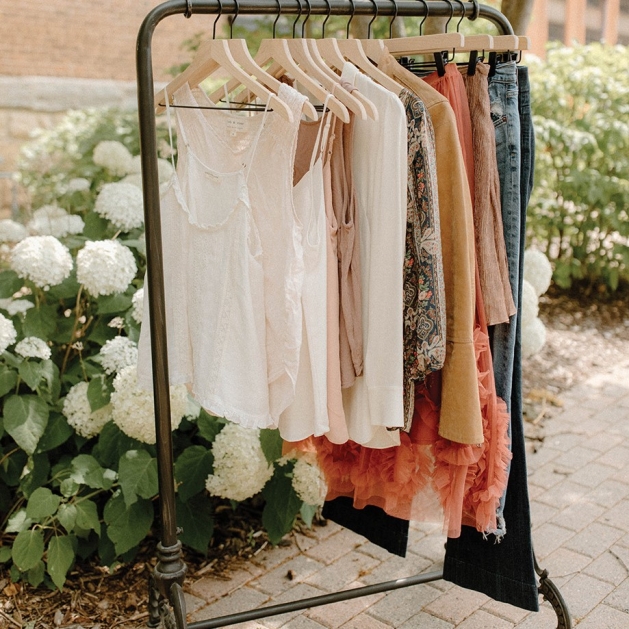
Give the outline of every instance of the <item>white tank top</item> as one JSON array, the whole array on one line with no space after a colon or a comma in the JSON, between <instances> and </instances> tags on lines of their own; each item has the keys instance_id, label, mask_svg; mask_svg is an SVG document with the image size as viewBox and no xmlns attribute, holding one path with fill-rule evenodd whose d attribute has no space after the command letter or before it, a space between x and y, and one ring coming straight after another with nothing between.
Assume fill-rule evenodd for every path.
<instances>
[{"instance_id":1,"label":"white tank top","mask_svg":"<svg viewBox=\"0 0 629 629\"><path fill-rule=\"evenodd\" d=\"M328 112L321 121L313 149L309 169L294 187L294 202L302 231L305 274L302 295L303 317L303 328L299 367L296 384L296 394L293 402L280 416L279 428L282 438L287 441L299 441L312 435L320 436L328 432L329 426L327 403L327 288L326 221L323 185L322 151L326 148L332 113Z\"/></svg>"},{"instance_id":2,"label":"white tank top","mask_svg":"<svg viewBox=\"0 0 629 629\"><path fill-rule=\"evenodd\" d=\"M213 105L201 90L191 91L187 83L174 94L175 110L178 132L178 166L161 200L167 332L168 336L170 382L187 384L196 400L209 412L248 427L275 427L280 413L271 409L271 386L284 376L296 378L301 332L300 294L303 275L301 240L292 205L292 169L297 130L304 97L285 84L277 95L293 109L295 124L290 124L273 112L248 117L215 110L200 110L199 105ZM149 325L142 325L138 370L142 384L151 386ZM268 236L280 221L284 222L274 240ZM277 329L282 330L281 343L277 340Z\"/></svg>"}]
</instances>

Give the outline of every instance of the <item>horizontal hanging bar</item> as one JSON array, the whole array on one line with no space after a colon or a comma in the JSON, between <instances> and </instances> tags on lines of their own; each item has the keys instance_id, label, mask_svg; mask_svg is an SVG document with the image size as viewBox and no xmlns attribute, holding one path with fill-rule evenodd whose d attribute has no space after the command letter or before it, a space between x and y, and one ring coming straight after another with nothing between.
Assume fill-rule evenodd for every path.
<instances>
[{"instance_id":1,"label":"horizontal hanging bar","mask_svg":"<svg viewBox=\"0 0 629 629\"><path fill-rule=\"evenodd\" d=\"M223 616L189 624L187 629L214 629L232 624L243 623L248 621L329 604L412 586L442 579L443 575L442 571L436 571L413 576L333 593L251 610Z\"/></svg>"}]
</instances>

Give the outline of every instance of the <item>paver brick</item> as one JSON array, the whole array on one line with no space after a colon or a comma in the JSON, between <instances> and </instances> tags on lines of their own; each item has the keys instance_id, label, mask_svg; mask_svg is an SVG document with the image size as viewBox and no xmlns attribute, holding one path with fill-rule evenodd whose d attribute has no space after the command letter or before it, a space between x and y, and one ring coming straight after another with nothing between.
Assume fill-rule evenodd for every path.
<instances>
[{"instance_id":1,"label":"paver brick","mask_svg":"<svg viewBox=\"0 0 629 629\"><path fill-rule=\"evenodd\" d=\"M606 605L599 605L578 624L579 629L627 629L629 626L629 615Z\"/></svg>"},{"instance_id":2,"label":"paver brick","mask_svg":"<svg viewBox=\"0 0 629 629\"><path fill-rule=\"evenodd\" d=\"M612 507L629 494L629 485L613 479L609 479L602 483L594 490L586 495L586 499L608 508Z\"/></svg>"},{"instance_id":3,"label":"paver brick","mask_svg":"<svg viewBox=\"0 0 629 629\"><path fill-rule=\"evenodd\" d=\"M489 601L489 597L481 593L456 587L442 595L427 606L424 611L435 615L449 622L456 624L462 621L484 605Z\"/></svg>"},{"instance_id":4,"label":"paver brick","mask_svg":"<svg viewBox=\"0 0 629 629\"><path fill-rule=\"evenodd\" d=\"M569 475L568 471L562 474L557 472L555 462L550 462L535 470L529 477L529 482L542 487L548 490L562 481Z\"/></svg>"},{"instance_id":5,"label":"paver brick","mask_svg":"<svg viewBox=\"0 0 629 629\"><path fill-rule=\"evenodd\" d=\"M268 596L253 589L248 587L244 587L235 591L211 604L204 607L194 612L191 616L194 622L218 617L259 607L268 601Z\"/></svg>"},{"instance_id":6,"label":"paver brick","mask_svg":"<svg viewBox=\"0 0 629 629\"><path fill-rule=\"evenodd\" d=\"M535 529L533 536L533 543L538 559L544 558L563 544L567 540L574 535L574 532L552 523L548 522Z\"/></svg>"},{"instance_id":7,"label":"paver brick","mask_svg":"<svg viewBox=\"0 0 629 629\"><path fill-rule=\"evenodd\" d=\"M457 625L457 628L464 629L513 629L514 623L508 621L493 615L483 610L478 610L461 623Z\"/></svg>"},{"instance_id":8,"label":"paver brick","mask_svg":"<svg viewBox=\"0 0 629 629\"><path fill-rule=\"evenodd\" d=\"M308 616L326 627L330 629L337 629L369 608L383 598L386 594L382 593L348 600L331 605L317 607L312 609L307 612ZM354 583L349 587L359 587L361 584Z\"/></svg>"},{"instance_id":9,"label":"paver brick","mask_svg":"<svg viewBox=\"0 0 629 629\"><path fill-rule=\"evenodd\" d=\"M411 617L419 613L427 604L441 596L442 593L429 585L420 586L402 589L390 592L380 601L374 605L368 610L368 614L385 623L387 623L397 628Z\"/></svg>"},{"instance_id":10,"label":"paver brick","mask_svg":"<svg viewBox=\"0 0 629 629\"><path fill-rule=\"evenodd\" d=\"M543 559L543 568L547 570L551 579L555 579L561 577L571 576L580 572L592 562L592 558L564 548L558 548Z\"/></svg>"},{"instance_id":11,"label":"paver brick","mask_svg":"<svg viewBox=\"0 0 629 629\"><path fill-rule=\"evenodd\" d=\"M490 613L514 624L520 622L530 614L531 612L508 604L493 600L490 600L481 608Z\"/></svg>"},{"instance_id":12,"label":"paver brick","mask_svg":"<svg viewBox=\"0 0 629 629\"><path fill-rule=\"evenodd\" d=\"M584 617L598 605L615 587L611 584L584 574L578 574L571 579L567 584L562 587L562 594L568 605L574 620L580 619Z\"/></svg>"},{"instance_id":13,"label":"paver brick","mask_svg":"<svg viewBox=\"0 0 629 629\"><path fill-rule=\"evenodd\" d=\"M558 483L536 498L537 500L558 508L564 508L580 501L589 492L588 488L573 482L568 478Z\"/></svg>"},{"instance_id":14,"label":"paver brick","mask_svg":"<svg viewBox=\"0 0 629 629\"><path fill-rule=\"evenodd\" d=\"M623 437L619 435L613 435L606 431L587 439L587 446L592 449L602 452L606 452L622 442L623 441Z\"/></svg>"},{"instance_id":15,"label":"paver brick","mask_svg":"<svg viewBox=\"0 0 629 629\"><path fill-rule=\"evenodd\" d=\"M538 501L536 500L530 500L531 517L532 525L535 528L550 520L560 512L560 510L554 507Z\"/></svg>"},{"instance_id":16,"label":"paver brick","mask_svg":"<svg viewBox=\"0 0 629 629\"><path fill-rule=\"evenodd\" d=\"M260 590L271 595L275 595L293 587L295 583L301 582L315 572L323 568L323 564L307 556L300 554L277 567L251 583L251 585Z\"/></svg>"},{"instance_id":17,"label":"paver brick","mask_svg":"<svg viewBox=\"0 0 629 629\"><path fill-rule=\"evenodd\" d=\"M306 553L311 557L327 565L328 565L365 542L364 538L347 529L343 529L332 535L319 544L309 549Z\"/></svg>"},{"instance_id":18,"label":"paver brick","mask_svg":"<svg viewBox=\"0 0 629 629\"><path fill-rule=\"evenodd\" d=\"M360 553L348 553L332 564L314 573L305 579L306 582L314 586L329 592L333 592L346 588L348 583L360 580L362 576L374 568L379 563L376 559Z\"/></svg>"},{"instance_id":19,"label":"paver brick","mask_svg":"<svg viewBox=\"0 0 629 629\"><path fill-rule=\"evenodd\" d=\"M627 578L611 593L607 597L604 602L605 604L615 608L620 611L625 613L629 613L629 578Z\"/></svg>"},{"instance_id":20,"label":"paver brick","mask_svg":"<svg viewBox=\"0 0 629 629\"><path fill-rule=\"evenodd\" d=\"M386 560L372 570L361 579L365 584L369 585L377 583L416 575L427 571L432 564L429 560L410 553L406 558L391 556Z\"/></svg>"},{"instance_id":21,"label":"paver brick","mask_svg":"<svg viewBox=\"0 0 629 629\"><path fill-rule=\"evenodd\" d=\"M600 455L598 451L588 448L582 446L584 445L576 445L555 460L556 464L569 469L573 472L585 466ZM579 441L583 441L583 437L579 436Z\"/></svg>"},{"instance_id":22,"label":"paver brick","mask_svg":"<svg viewBox=\"0 0 629 629\"><path fill-rule=\"evenodd\" d=\"M619 546L613 546L584 568L585 573L613 584L617 586L625 580L629 574L627 566L629 565L629 549Z\"/></svg>"},{"instance_id":23,"label":"paver brick","mask_svg":"<svg viewBox=\"0 0 629 629\"><path fill-rule=\"evenodd\" d=\"M629 531L629 499L625 498L609 510L599 518L599 521L627 532Z\"/></svg>"},{"instance_id":24,"label":"paver brick","mask_svg":"<svg viewBox=\"0 0 629 629\"><path fill-rule=\"evenodd\" d=\"M548 603L544 603L540 605L539 612L530 613L527 617L516 625L516 629L536 629L556 627L557 623L556 613Z\"/></svg>"},{"instance_id":25,"label":"paver brick","mask_svg":"<svg viewBox=\"0 0 629 629\"><path fill-rule=\"evenodd\" d=\"M600 463L614 467L620 470L628 466L629 464L629 448L622 445L618 445L603 454L596 460Z\"/></svg>"},{"instance_id":26,"label":"paver brick","mask_svg":"<svg viewBox=\"0 0 629 629\"><path fill-rule=\"evenodd\" d=\"M623 531L597 522L595 522L567 541L564 546L569 549L593 558L597 557L623 536Z\"/></svg>"},{"instance_id":27,"label":"paver brick","mask_svg":"<svg viewBox=\"0 0 629 629\"><path fill-rule=\"evenodd\" d=\"M352 619L341 627L340 629L391 629L391 625L382 622L372 617L365 613L362 613Z\"/></svg>"},{"instance_id":28,"label":"paver brick","mask_svg":"<svg viewBox=\"0 0 629 629\"><path fill-rule=\"evenodd\" d=\"M570 481L591 488L597 487L600 484L605 481L611 476L617 473L617 468L599 463L598 461L591 462L580 468L570 475Z\"/></svg>"},{"instance_id":29,"label":"paver brick","mask_svg":"<svg viewBox=\"0 0 629 629\"><path fill-rule=\"evenodd\" d=\"M284 625L282 625L282 629L325 629L324 626L311 619L306 616L301 615L296 617L288 622Z\"/></svg>"},{"instance_id":30,"label":"paver brick","mask_svg":"<svg viewBox=\"0 0 629 629\"><path fill-rule=\"evenodd\" d=\"M324 594L324 592L309 585L301 583L275 597L270 604L280 604L300 600L317 596ZM276 629L283 626L290 620L304 614L304 610L289 612L279 615L266 618L261 621L270 629Z\"/></svg>"},{"instance_id":31,"label":"paver brick","mask_svg":"<svg viewBox=\"0 0 629 629\"><path fill-rule=\"evenodd\" d=\"M252 573L244 569L237 569L230 572L229 578L220 578L216 576L210 576L204 577L192 584L189 589L191 593L209 603L229 593L233 592L241 587L246 583L253 579Z\"/></svg>"},{"instance_id":32,"label":"paver brick","mask_svg":"<svg viewBox=\"0 0 629 629\"><path fill-rule=\"evenodd\" d=\"M397 629L452 629L454 625L448 622L430 615L424 612L420 612L420 613L412 617ZM361 629L358 626L357 629Z\"/></svg>"},{"instance_id":33,"label":"paver brick","mask_svg":"<svg viewBox=\"0 0 629 629\"><path fill-rule=\"evenodd\" d=\"M594 522L605 512L604 508L597 504L582 500L566 508L557 514L552 520L555 523L564 527L578 532L589 525Z\"/></svg>"}]
</instances>

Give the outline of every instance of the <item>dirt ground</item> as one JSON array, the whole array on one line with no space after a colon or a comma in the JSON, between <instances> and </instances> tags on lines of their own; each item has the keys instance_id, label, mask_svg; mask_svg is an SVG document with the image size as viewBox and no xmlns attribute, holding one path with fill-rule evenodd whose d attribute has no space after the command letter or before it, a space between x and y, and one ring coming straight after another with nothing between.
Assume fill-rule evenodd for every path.
<instances>
[{"instance_id":1,"label":"dirt ground","mask_svg":"<svg viewBox=\"0 0 629 629\"><path fill-rule=\"evenodd\" d=\"M545 428L561 407L561 396L563 392L597 373L606 371L608 366L629 359L629 291L607 299L576 292L568 294L552 290L540 299L540 316L547 327L547 340L542 352L524 361L525 427L529 446L534 450L543 444ZM136 561L110 574L97 566L82 566L75 570L61 593L40 588L35 590L28 585L11 583L6 573L0 572L0 628L51 629L70 626L74 629L123 629L145 626L147 621L147 580L153 566L152 545L147 544ZM209 573L223 575L228 579L230 566L259 552L268 544L257 511L234 513L228 505L217 513L216 532L208 557L186 553L190 577L194 579Z\"/></svg>"}]
</instances>

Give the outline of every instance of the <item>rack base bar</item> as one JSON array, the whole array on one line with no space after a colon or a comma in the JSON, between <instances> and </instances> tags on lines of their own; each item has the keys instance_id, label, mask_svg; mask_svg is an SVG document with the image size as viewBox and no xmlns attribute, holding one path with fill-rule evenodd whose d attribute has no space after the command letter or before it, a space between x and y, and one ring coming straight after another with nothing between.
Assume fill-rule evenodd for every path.
<instances>
[{"instance_id":1,"label":"rack base bar","mask_svg":"<svg viewBox=\"0 0 629 629\"><path fill-rule=\"evenodd\" d=\"M352 599L439 580L443 578L442 570L418 575L347 590L266 607L228 615L189 624L187 629L212 629L229 625L305 609Z\"/></svg>"}]
</instances>

